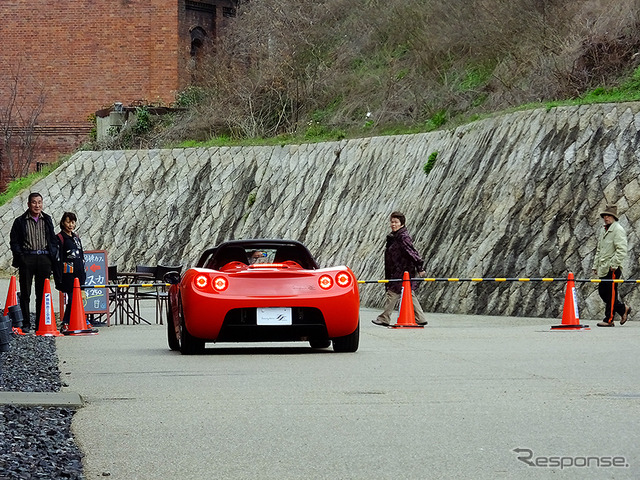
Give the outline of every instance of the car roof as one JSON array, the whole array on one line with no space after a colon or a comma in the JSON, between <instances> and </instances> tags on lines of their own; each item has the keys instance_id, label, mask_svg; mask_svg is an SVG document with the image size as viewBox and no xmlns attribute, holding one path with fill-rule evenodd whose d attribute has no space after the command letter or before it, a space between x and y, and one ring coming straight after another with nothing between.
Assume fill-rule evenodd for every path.
<instances>
[{"instance_id":1,"label":"car roof","mask_svg":"<svg viewBox=\"0 0 640 480\"><path fill-rule=\"evenodd\" d=\"M278 250L281 249L295 250L298 254L300 258L300 263L303 268L310 269L317 269L319 266L308 249L300 242L295 240L279 239L245 239L241 240L231 240L224 242L217 246L204 251L197 263L196 267L205 267L205 266L218 263L217 259L225 255L228 252L240 248L247 250L274 249Z\"/></svg>"}]
</instances>

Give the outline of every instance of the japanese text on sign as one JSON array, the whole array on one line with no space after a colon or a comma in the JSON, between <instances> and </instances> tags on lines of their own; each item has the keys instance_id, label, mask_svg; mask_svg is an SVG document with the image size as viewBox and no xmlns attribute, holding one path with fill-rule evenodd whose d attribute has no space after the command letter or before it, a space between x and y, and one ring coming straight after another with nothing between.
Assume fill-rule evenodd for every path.
<instances>
[{"instance_id":1,"label":"japanese text on sign","mask_svg":"<svg viewBox=\"0 0 640 480\"><path fill-rule=\"evenodd\" d=\"M91 288L92 285L107 285L107 255L106 251L86 251L84 256L86 275L85 288L86 298L85 313L104 313L108 311L108 290L106 287L98 288Z\"/></svg>"}]
</instances>

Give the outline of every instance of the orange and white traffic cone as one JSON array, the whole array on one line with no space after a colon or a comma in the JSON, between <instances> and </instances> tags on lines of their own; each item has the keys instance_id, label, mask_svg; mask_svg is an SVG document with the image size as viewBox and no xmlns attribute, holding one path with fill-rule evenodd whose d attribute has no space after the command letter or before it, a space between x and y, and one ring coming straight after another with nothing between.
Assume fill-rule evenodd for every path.
<instances>
[{"instance_id":1,"label":"orange and white traffic cone","mask_svg":"<svg viewBox=\"0 0 640 480\"><path fill-rule=\"evenodd\" d=\"M575 289L575 282L573 273L569 271L562 317L562 324L553 326L550 328L553 330L590 330L589 326L580 324L576 294Z\"/></svg>"},{"instance_id":2,"label":"orange and white traffic cone","mask_svg":"<svg viewBox=\"0 0 640 480\"><path fill-rule=\"evenodd\" d=\"M8 316L9 312L9 307L13 306L18 304L17 295L16 277L11 275L9 288L6 300L4 311L4 316Z\"/></svg>"},{"instance_id":3,"label":"orange and white traffic cone","mask_svg":"<svg viewBox=\"0 0 640 480\"><path fill-rule=\"evenodd\" d=\"M93 335L97 334L97 331L89 328L88 327L84 310L81 290L79 280L78 278L74 278L73 294L72 299L69 325L67 330L62 333L65 335L74 336Z\"/></svg>"},{"instance_id":4,"label":"orange and white traffic cone","mask_svg":"<svg viewBox=\"0 0 640 480\"><path fill-rule=\"evenodd\" d=\"M16 276L11 276L9 288L4 309L4 316L9 316L12 321L12 330L15 335L25 335L22 330L23 318L18 301L16 281Z\"/></svg>"},{"instance_id":5,"label":"orange and white traffic cone","mask_svg":"<svg viewBox=\"0 0 640 480\"><path fill-rule=\"evenodd\" d=\"M424 328L424 325L418 325L415 321L415 315L413 303L410 278L409 273L405 271L403 275L402 288L399 317L395 325L389 325L393 328Z\"/></svg>"},{"instance_id":6,"label":"orange and white traffic cone","mask_svg":"<svg viewBox=\"0 0 640 480\"><path fill-rule=\"evenodd\" d=\"M49 279L45 279L38 330L36 332L36 336L62 336L62 334L58 331L54 315L53 302Z\"/></svg>"}]
</instances>

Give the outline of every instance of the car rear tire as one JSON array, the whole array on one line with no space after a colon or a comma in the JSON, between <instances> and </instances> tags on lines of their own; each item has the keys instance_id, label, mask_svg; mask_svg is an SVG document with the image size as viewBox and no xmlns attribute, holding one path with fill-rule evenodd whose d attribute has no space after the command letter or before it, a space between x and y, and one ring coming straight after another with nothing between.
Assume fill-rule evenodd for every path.
<instances>
[{"instance_id":1,"label":"car rear tire","mask_svg":"<svg viewBox=\"0 0 640 480\"><path fill-rule=\"evenodd\" d=\"M334 338L333 341L333 348L335 352L357 352L359 345L359 327L360 323L358 320L358 324L354 332L348 335L342 337Z\"/></svg>"},{"instance_id":2,"label":"car rear tire","mask_svg":"<svg viewBox=\"0 0 640 480\"><path fill-rule=\"evenodd\" d=\"M185 325L184 313L181 302L179 300L180 324L180 352L184 355L189 355L201 353L204 349L204 341L191 335L188 331Z\"/></svg>"},{"instance_id":3,"label":"car rear tire","mask_svg":"<svg viewBox=\"0 0 640 480\"><path fill-rule=\"evenodd\" d=\"M171 299L169 298L167 305L167 333L168 343L170 350L174 351L178 351L180 348L180 344L177 337L175 326L175 320L172 313Z\"/></svg>"},{"instance_id":4,"label":"car rear tire","mask_svg":"<svg viewBox=\"0 0 640 480\"><path fill-rule=\"evenodd\" d=\"M313 339L309 341L311 348L317 349L330 347L332 341L327 338L325 339Z\"/></svg>"}]
</instances>

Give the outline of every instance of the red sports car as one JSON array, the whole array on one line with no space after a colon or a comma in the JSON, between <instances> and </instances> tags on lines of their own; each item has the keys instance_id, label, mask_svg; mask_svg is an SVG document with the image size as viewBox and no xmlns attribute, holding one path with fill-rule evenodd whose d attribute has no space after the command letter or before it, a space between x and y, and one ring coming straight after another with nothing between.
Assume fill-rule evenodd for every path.
<instances>
[{"instance_id":1,"label":"red sports car","mask_svg":"<svg viewBox=\"0 0 640 480\"><path fill-rule=\"evenodd\" d=\"M195 267L188 270L181 276L176 273L166 275L166 281L170 283L167 321L169 348L185 354L201 353L206 342L239 342L308 341L312 348L324 348L332 344L335 352L356 352L359 344L359 295L356 277L347 266L320 268L307 248L299 242L290 240L257 239L228 241L204 252Z\"/></svg>"}]
</instances>

